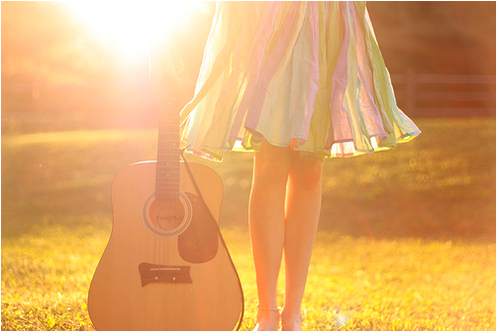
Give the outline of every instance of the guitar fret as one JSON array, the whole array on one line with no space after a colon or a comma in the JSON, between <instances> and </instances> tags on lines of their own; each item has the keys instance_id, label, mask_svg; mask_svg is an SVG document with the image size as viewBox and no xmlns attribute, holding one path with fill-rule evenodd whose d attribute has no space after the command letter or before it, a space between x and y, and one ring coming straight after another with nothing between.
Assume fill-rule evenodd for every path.
<instances>
[{"instance_id":1,"label":"guitar fret","mask_svg":"<svg viewBox=\"0 0 500 333\"><path fill-rule=\"evenodd\" d=\"M156 194L157 198L178 198L180 183L179 179L180 173L179 138L180 134L179 123L179 111L174 106L179 104L169 100L170 104L163 104L159 106L158 146L157 147L156 183Z\"/></svg>"},{"instance_id":2,"label":"guitar fret","mask_svg":"<svg viewBox=\"0 0 500 333\"><path fill-rule=\"evenodd\" d=\"M158 170L157 174L159 177L163 177L168 178L174 177L179 175L179 172L177 171L173 171L162 169L163 170ZM157 167L160 168L162 167Z\"/></svg>"},{"instance_id":3,"label":"guitar fret","mask_svg":"<svg viewBox=\"0 0 500 333\"><path fill-rule=\"evenodd\" d=\"M171 195L156 195L156 199L161 201L162 200L177 200L179 197L178 192L177 194Z\"/></svg>"}]
</instances>

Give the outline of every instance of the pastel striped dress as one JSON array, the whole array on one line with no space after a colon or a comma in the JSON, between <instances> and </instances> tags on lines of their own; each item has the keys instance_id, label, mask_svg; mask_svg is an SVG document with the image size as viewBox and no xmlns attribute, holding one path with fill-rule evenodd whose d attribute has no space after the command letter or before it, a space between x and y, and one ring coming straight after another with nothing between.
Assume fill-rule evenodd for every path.
<instances>
[{"instance_id":1,"label":"pastel striped dress","mask_svg":"<svg viewBox=\"0 0 500 333\"><path fill-rule=\"evenodd\" d=\"M197 83L194 97L181 112L181 142L188 147L187 151L214 160L221 161L226 151L236 150L257 151L263 139L276 146L289 146L293 139L294 147L305 158L348 157L390 148L416 137L420 132L416 125L397 107L389 75L379 49L364 2L218 2Z\"/></svg>"}]
</instances>

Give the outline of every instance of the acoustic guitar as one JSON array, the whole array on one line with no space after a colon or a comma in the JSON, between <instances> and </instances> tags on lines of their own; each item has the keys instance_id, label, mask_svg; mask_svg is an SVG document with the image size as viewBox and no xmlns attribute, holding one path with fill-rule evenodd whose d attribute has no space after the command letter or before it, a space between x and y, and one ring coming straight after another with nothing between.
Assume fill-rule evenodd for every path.
<instances>
[{"instance_id":1,"label":"acoustic guitar","mask_svg":"<svg viewBox=\"0 0 500 333\"><path fill-rule=\"evenodd\" d=\"M219 228L219 221L223 192L222 181L215 171L204 165L180 160L179 148L179 113L164 102L158 134L158 152L157 161L142 162L130 165L119 172L112 183L113 227L110 239L97 267L90 285L88 296L88 312L96 329L109 331L120 330L172 330L179 331L210 330L225 331L239 328L243 314L243 294L239 278Z\"/></svg>"}]
</instances>

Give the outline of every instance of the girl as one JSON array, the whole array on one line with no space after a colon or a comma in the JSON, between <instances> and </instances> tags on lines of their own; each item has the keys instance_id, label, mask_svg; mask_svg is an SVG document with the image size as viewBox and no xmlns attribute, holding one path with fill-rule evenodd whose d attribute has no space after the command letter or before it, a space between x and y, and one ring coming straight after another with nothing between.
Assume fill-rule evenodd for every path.
<instances>
[{"instance_id":1,"label":"girl","mask_svg":"<svg viewBox=\"0 0 500 333\"><path fill-rule=\"evenodd\" d=\"M377 44L364 2L219 2L217 6L198 79L194 98L181 112L183 144L193 153L213 160L222 161L225 151L242 150L255 152L253 179L249 210L250 230L259 300L256 330L293 330L301 330L301 307L321 204L322 161L329 157L348 157L390 148L416 137L420 132L413 122L397 107L388 74ZM277 282L283 254L285 265L285 297L282 311L277 304Z\"/></svg>"}]
</instances>

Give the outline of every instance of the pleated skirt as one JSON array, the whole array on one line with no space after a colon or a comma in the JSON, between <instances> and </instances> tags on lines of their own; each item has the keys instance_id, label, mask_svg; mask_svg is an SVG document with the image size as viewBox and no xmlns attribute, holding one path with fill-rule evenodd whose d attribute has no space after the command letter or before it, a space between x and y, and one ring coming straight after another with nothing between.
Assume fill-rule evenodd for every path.
<instances>
[{"instance_id":1,"label":"pleated skirt","mask_svg":"<svg viewBox=\"0 0 500 333\"><path fill-rule=\"evenodd\" d=\"M409 141L420 133L419 129L397 106L390 78L376 40L366 7L366 2L218 2L198 78L194 97L181 111L181 141L189 152L214 160L221 161L225 152L233 150L258 151L263 139L276 146L285 147L293 143L293 149L300 151L302 157L322 159L326 157L349 157L395 147L399 143Z\"/></svg>"}]
</instances>

